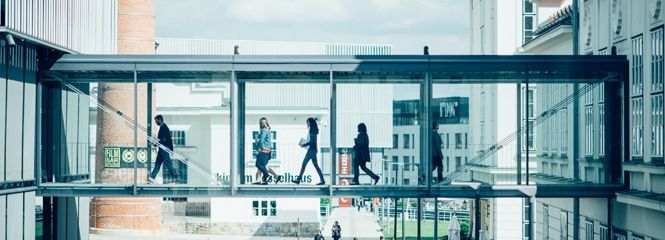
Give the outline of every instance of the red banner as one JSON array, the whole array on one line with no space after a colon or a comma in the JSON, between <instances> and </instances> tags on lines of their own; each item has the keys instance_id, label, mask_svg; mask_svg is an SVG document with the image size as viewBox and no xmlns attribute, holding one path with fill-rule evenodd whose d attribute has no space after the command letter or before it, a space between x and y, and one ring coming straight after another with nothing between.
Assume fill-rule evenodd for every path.
<instances>
[{"instance_id":1,"label":"red banner","mask_svg":"<svg viewBox=\"0 0 665 240\"><path fill-rule=\"evenodd\" d=\"M338 156L338 172L340 176L350 175L352 174L351 169L351 154L349 153L339 153Z\"/></svg>"}]
</instances>

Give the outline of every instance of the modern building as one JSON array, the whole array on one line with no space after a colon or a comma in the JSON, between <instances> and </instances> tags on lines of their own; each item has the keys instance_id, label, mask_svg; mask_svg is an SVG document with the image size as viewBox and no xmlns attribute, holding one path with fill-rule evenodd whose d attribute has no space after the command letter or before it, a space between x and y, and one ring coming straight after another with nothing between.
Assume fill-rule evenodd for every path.
<instances>
[{"instance_id":1,"label":"modern building","mask_svg":"<svg viewBox=\"0 0 665 240\"><path fill-rule=\"evenodd\" d=\"M539 238L577 237L583 239L660 239L665 233L659 224L665 221L659 203L665 193L662 188L665 177L663 162L663 30L662 1L624 1L620 0L606 1L579 1L580 24L578 34L579 54L590 55L606 55L614 53L627 56L631 66L629 94L630 102L627 121L630 125L629 137L630 151L620 167L616 166L621 173L622 179L607 179L604 173L607 167L605 141L605 119L607 95L603 86L598 86L579 100L578 110L580 135L573 135L571 131L575 123L571 117L548 120L537 127L538 174L533 178L539 183L571 181L599 183L624 182L630 189L616 194L614 199L579 199L579 211L576 217L575 202L571 199L539 199L537 209L537 234ZM539 23L533 40L526 42L523 47L525 54L571 54L574 38L570 20L572 7L570 1L534 1L539 9L555 13L547 16ZM537 112L547 108L563 96L572 94L573 88L557 86L539 86L537 90ZM570 149L561 148L576 143L581 152L576 160ZM608 203L611 207L612 231L608 226ZM557 139L564 139L573 143L562 143ZM573 168L575 162L580 165L578 169ZM571 108L567 114L574 114Z\"/></svg>"},{"instance_id":2,"label":"modern building","mask_svg":"<svg viewBox=\"0 0 665 240\"><path fill-rule=\"evenodd\" d=\"M3 148L0 158L2 162L0 203L0 239L33 239L46 233L49 238L53 238L52 231L36 232L36 229L58 229L57 234L58 239L87 238L89 197L37 197L35 190L40 181L53 181L57 179L84 179L89 177L89 169L80 163L87 162L87 157L76 154L88 152L87 128L79 128L77 122L87 123L87 109L78 108L80 102L88 102L86 98L64 93L57 96L57 102L52 104L62 106L61 112L38 114L37 105L54 92L52 85L44 83L37 73L49 69L51 64L64 53L116 54L117 2L112 0L90 1L24 1L10 0L2 2L2 15L0 19L0 58L2 81L0 85L1 112L4 117L0 117L0 144ZM50 162L72 163L41 170L45 179L35 179L37 168L34 161L40 152L40 144L48 142L48 137L38 138L38 126L43 123L61 130L62 134L57 142L70 151L42 157ZM60 116L59 121L50 123L45 120L50 114ZM61 219L56 225L51 225L49 219ZM77 134L71 130L84 129Z\"/></svg>"}]
</instances>

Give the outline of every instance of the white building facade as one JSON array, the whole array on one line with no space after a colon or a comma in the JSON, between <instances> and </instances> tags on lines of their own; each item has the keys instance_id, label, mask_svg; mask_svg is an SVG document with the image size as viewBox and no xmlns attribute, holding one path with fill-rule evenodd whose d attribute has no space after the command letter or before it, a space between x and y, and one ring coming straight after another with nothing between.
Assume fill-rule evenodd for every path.
<instances>
[{"instance_id":1,"label":"white building facade","mask_svg":"<svg viewBox=\"0 0 665 240\"><path fill-rule=\"evenodd\" d=\"M537 209L537 222L541 225L536 228L537 236L542 239L557 237L571 238L577 229L580 239L662 239L665 233L660 225L665 221L662 209L657 205L665 192L662 187L665 183L665 167L663 161L663 22L661 0L624 1L620 0L605 1L581 0L579 4L580 21L579 38L579 54L605 55L610 54L626 55L630 63L629 91L630 96L629 117L626 121L629 128L630 150L630 159L622 159L621 172L622 179L617 180L628 185L630 190L618 193L616 199L612 199L612 224L613 232L609 232L607 199L580 199L579 228L574 230L573 200L569 199L539 199ZM570 116L546 122L537 128L538 169L541 176L536 178L537 183L551 183L555 178L568 179L576 178L583 182L604 183L610 181L604 177L605 137L605 109L604 88L600 86L580 98L579 113L579 136L574 136L571 130L574 123ZM570 25L557 23L556 16L551 16L542 25L545 30L523 47L526 54L571 54L573 40ZM551 96L558 94L558 98L572 93L572 88L549 86L538 88L538 100L544 109L555 100ZM574 171L565 155L571 156L570 149L560 149L573 143L563 144L561 140L578 142L580 151L578 176ZM561 11L571 7L569 1L534 1L543 9ZM569 114L575 113L568 109Z\"/></svg>"}]
</instances>

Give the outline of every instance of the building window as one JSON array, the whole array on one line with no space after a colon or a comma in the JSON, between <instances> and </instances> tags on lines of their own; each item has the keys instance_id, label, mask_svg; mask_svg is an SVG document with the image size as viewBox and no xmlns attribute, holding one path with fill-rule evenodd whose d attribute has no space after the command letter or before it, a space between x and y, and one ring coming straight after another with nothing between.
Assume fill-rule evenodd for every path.
<instances>
[{"instance_id":1,"label":"building window","mask_svg":"<svg viewBox=\"0 0 665 240\"><path fill-rule=\"evenodd\" d=\"M651 69L652 83L651 87L653 92L663 92L664 70L664 61L663 57L664 53L663 44L664 39L663 36L663 29L662 27L651 32Z\"/></svg>"},{"instance_id":2,"label":"building window","mask_svg":"<svg viewBox=\"0 0 665 240\"><path fill-rule=\"evenodd\" d=\"M276 148L277 140L276 142L277 132L275 131L271 131L271 139L272 137L271 144L271 159L276 159L277 153L277 146ZM259 150L257 145L253 144L252 145L253 152L252 157L252 159L255 160ZM253 131L252 134L253 139L257 139L258 137L259 131Z\"/></svg>"},{"instance_id":3,"label":"building window","mask_svg":"<svg viewBox=\"0 0 665 240\"><path fill-rule=\"evenodd\" d=\"M449 135L447 132L446 134L446 149L450 149L449 139Z\"/></svg>"},{"instance_id":4,"label":"building window","mask_svg":"<svg viewBox=\"0 0 665 240\"><path fill-rule=\"evenodd\" d=\"M397 134L393 134L393 149L398 149L399 147L399 138Z\"/></svg>"},{"instance_id":5,"label":"building window","mask_svg":"<svg viewBox=\"0 0 665 240\"><path fill-rule=\"evenodd\" d=\"M546 205L543 206L543 210L542 229L543 239L549 239L549 217L548 206Z\"/></svg>"},{"instance_id":6,"label":"building window","mask_svg":"<svg viewBox=\"0 0 665 240\"><path fill-rule=\"evenodd\" d=\"M634 233L632 233L631 238L631 240L643 240L646 239L642 236L638 234Z\"/></svg>"},{"instance_id":7,"label":"building window","mask_svg":"<svg viewBox=\"0 0 665 240\"><path fill-rule=\"evenodd\" d=\"M531 213L530 200L527 198L523 198L522 201L523 210L522 213L523 237L524 240L528 240L529 238L529 232L528 230L530 227L529 221Z\"/></svg>"},{"instance_id":8,"label":"building window","mask_svg":"<svg viewBox=\"0 0 665 240\"><path fill-rule=\"evenodd\" d=\"M466 133L464 133L464 149L468 149L468 134Z\"/></svg>"},{"instance_id":9,"label":"building window","mask_svg":"<svg viewBox=\"0 0 665 240\"><path fill-rule=\"evenodd\" d=\"M536 19L535 4L528 0L523 0L523 8L522 17L523 21L522 32L523 37L522 42L524 44L530 41L535 37L533 33L536 29Z\"/></svg>"},{"instance_id":10,"label":"building window","mask_svg":"<svg viewBox=\"0 0 665 240\"><path fill-rule=\"evenodd\" d=\"M403 134L403 148L406 149L410 149L411 147L410 148L411 143L410 136L409 134Z\"/></svg>"},{"instance_id":11,"label":"building window","mask_svg":"<svg viewBox=\"0 0 665 240\"><path fill-rule=\"evenodd\" d=\"M589 240L594 240L594 222L592 221L586 221L586 227L585 231L586 239Z\"/></svg>"},{"instance_id":12,"label":"building window","mask_svg":"<svg viewBox=\"0 0 665 240\"><path fill-rule=\"evenodd\" d=\"M525 0L523 1L524 5L524 13L528 13L535 14L535 10L534 12L535 6L534 6L535 4L531 1L533 0Z\"/></svg>"},{"instance_id":13,"label":"building window","mask_svg":"<svg viewBox=\"0 0 665 240\"><path fill-rule=\"evenodd\" d=\"M461 165L461 157L455 157L456 168L459 168Z\"/></svg>"},{"instance_id":14,"label":"building window","mask_svg":"<svg viewBox=\"0 0 665 240\"><path fill-rule=\"evenodd\" d=\"M605 150L605 112L604 103L599 103L599 107L598 105L599 111L599 142L600 142L598 151L600 156L604 156Z\"/></svg>"},{"instance_id":15,"label":"building window","mask_svg":"<svg viewBox=\"0 0 665 240\"><path fill-rule=\"evenodd\" d=\"M403 179L403 185L409 185L410 183L410 179Z\"/></svg>"},{"instance_id":16,"label":"building window","mask_svg":"<svg viewBox=\"0 0 665 240\"><path fill-rule=\"evenodd\" d=\"M593 121L594 121L593 116L593 104L591 101L590 105L585 106L585 113L584 118L585 128L585 140L584 138L585 144L585 155L588 156L592 156L593 154L593 133L594 128Z\"/></svg>"},{"instance_id":17,"label":"building window","mask_svg":"<svg viewBox=\"0 0 665 240\"><path fill-rule=\"evenodd\" d=\"M663 54L664 56L663 41L664 41L663 28L661 27L651 32L651 72L652 82L651 87L652 93L651 100L652 104L651 113L651 121L652 125L651 129L652 139L651 143L652 147L652 156L657 157L663 157L663 135L664 133L663 124L664 119L663 110L664 99L663 98L664 66Z\"/></svg>"},{"instance_id":18,"label":"building window","mask_svg":"<svg viewBox=\"0 0 665 240\"><path fill-rule=\"evenodd\" d=\"M531 87L527 88L522 88L523 96L521 101L525 102L526 110L522 115L522 121L527 120L527 125L524 130L524 136L526 140L526 145L522 146L524 151L524 146L526 146L527 149L532 151L535 150L535 131L533 123L534 123L535 99L536 99L535 92L535 88ZM526 127L528 127L528 133L527 135Z\"/></svg>"},{"instance_id":19,"label":"building window","mask_svg":"<svg viewBox=\"0 0 665 240\"><path fill-rule=\"evenodd\" d=\"M261 200L261 201L256 200L252 202L252 208L254 216L276 216L277 211L276 206L276 201L274 200L269 201L265 200Z\"/></svg>"},{"instance_id":20,"label":"building window","mask_svg":"<svg viewBox=\"0 0 665 240\"><path fill-rule=\"evenodd\" d=\"M451 171L452 171L452 168L450 166L450 161L448 156L446 156L446 166L448 166L448 170Z\"/></svg>"},{"instance_id":21,"label":"building window","mask_svg":"<svg viewBox=\"0 0 665 240\"><path fill-rule=\"evenodd\" d=\"M643 40L641 34L640 36L633 38L631 46L632 48L632 63L631 61L632 79L631 83L632 89L632 95L641 95L643 90Z\"/></svg>"},{"instance_id":22,"label":"building window","mask_svg":"<svg viewBox=\"0 0 665 240\"><path fill-rule=\"evenodd\" d=\"M567 212L562 210L560 213L560 239L563 240L568 240L568 217Z\"/></svg>"},{"instance_id":23,"label":"building window","mask_svg":"<svg viewBox=\"0 0 665 240\"><path fill-rule=\"evenodd\" d=\"M652 120L652 155L655 157L663 157L663 100L664 102L663 95L662 91L661 93L651 96L652 102L651 118Z\"/></svg>"},{"instance_id":24,"label":"building window","mask_svg":"<svg viewBox=\"0 0 665 240\"><path fill-rule=\"evenodd\" d=\"M463 146L462 139L462 134L460 133L455 133L455 149L462 149L462 144Z\"/></svg>"},{"instance_id":25,"label":"building window","mask_svg":"<svg viewBox=\"0 0 665 240\"><path fill-rule=\"evenodd\" d=\"M631 115L631 132L632 136L631 149L632 156L641 157L643 152L643 107L642 96L631 99L632 104Z\"/></svg>"},{"instance_id":26,"label":"building window","mask_svg":"<svg viewBox=\"0 0 665 240\"><path fill-rule=\"evenodd\" d=\"M403 170L406 171L410 171L410 157L408 156L403 156L403 166L404 164Z\"/></svg>"},{"instance_id":27,"label":"building window","mask_svg":"<svg viewBox=\"0 0 665 240\"><path fill-rule=\"evenodd\" d=\"M175 146L184 146L186 145L185 136L185 131L181 130L172 130L171 133L173 144Z\"/></svg>"},{"instance_id":28,"label":"building window","mask_svg":"<svg viewBox=\"0 0 665 240\"><path fill-rule=\"evenodd\" d=\"M599 228L599 232L600 240L609 240L608 229L606 226L600 225Z\"/></svg>"},{"instance_id":29,"label":"building window","mask_svg":"<svg viewBox=\"0 0 665 240\"><path fill-rule=\"evenodd\" d=\"M399 162L399 160L398 156L393 156L392 159L392 166L391 170L395 171L397 170L397 166Z\"/></svg>"}]
</instances>

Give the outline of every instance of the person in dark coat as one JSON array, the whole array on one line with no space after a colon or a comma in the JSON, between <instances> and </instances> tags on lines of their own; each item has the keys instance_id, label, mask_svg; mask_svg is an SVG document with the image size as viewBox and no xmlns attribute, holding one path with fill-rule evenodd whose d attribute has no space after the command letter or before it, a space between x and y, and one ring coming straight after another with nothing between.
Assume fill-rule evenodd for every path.
<instances>
[{"instance_id":1,"label":"person in dark coat","mask_svg":"<svg viewBox=\"0 0 665 240\"><path fill-rule=\"evenodd\" d=\"M149 177L148 181L153 184L162 164L164 164L173 178L173 179L177 179L176 175L176 171L173 166L170 157L170 153L163 149L159 147L156 160L155 165ZM171 135L170 130L164 120L162 115L157 115L154 119L155 123L160 127L158 133L158 138L159 144L167 148L172 152L173 150L173 141Z\"/></svg>"},{"instance_id":2,"label":"person in dark coat","mask_svg":"<svg viewBox=\"0 0 665 240\"><path fill-rule=\"evenodd\" d=\"M357 125L358 135L354 140L355 144L353 148L355 155L353 162L353 171L354 175L352 185L359 185L359 168L369 175L374 181L374 185L376 185L380 178L368 168L366 166L367 163L370 162L369 139L367 132L367 127L363 122Z\"/></svg>"},{"instance_id":3,"label":"person in dark coat","mask_svg":"<svg viewBox=\"0 0 665 240\"><path fill-rule=\"evenodd\" d=\"M443 180L442 174L443 170L443 165L442 163L443 155L441 150L442 142L441 136L438 134L439 125L437 121L433 121L432 143L432 156L433 170L436 169L437 173L437 178L438 182L444 181Z\"/></svg>"},{"instance_id":4,"label":"person in dark coat","mask_svg":"<svg viewBox=\"0 0 665 240\"><path fill-rule=\"evenodd\" d=\"M339 221L335 221L332 227L332 237L334 240L338 240L341 239L341 228L338 222Z\"/></svg>"},{"instance_id":5,"label":"person in dark coat","mask_svg":"<svg viewBox=\"0 0 665 240\"><path fill-rule=\"evenodd\" d=\"M303 175L306 167L309 161L311 160L319 176L320 182L315 185L325 185L325 182L322 171L318 164L317 157L318 147L317 140L317 136L319 132L318 126L314 118L308 118L306 121L308 128L308 136L307 142L299 144L302 147L306 147L307 151L301 167L300 173L296 179L291 182L296 184L300 184Z\"/></svg>"}]
</instances>

